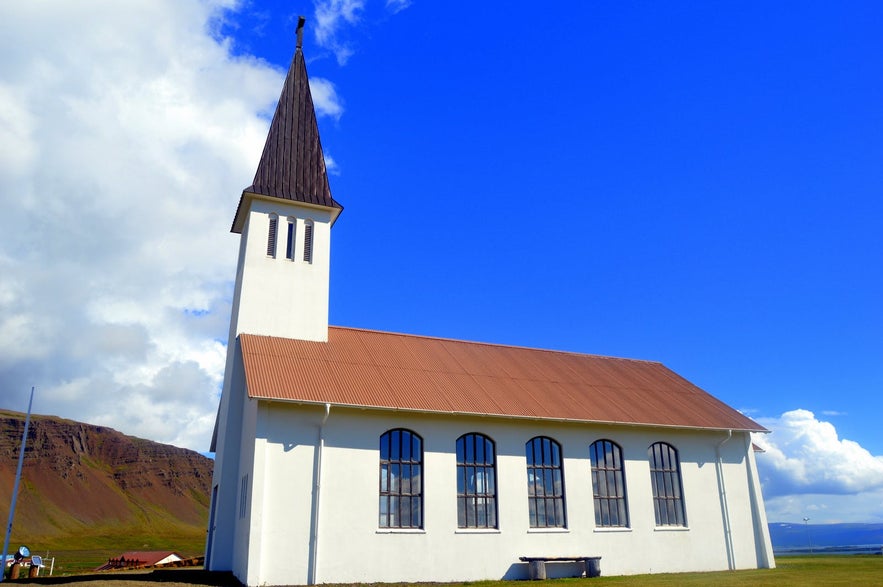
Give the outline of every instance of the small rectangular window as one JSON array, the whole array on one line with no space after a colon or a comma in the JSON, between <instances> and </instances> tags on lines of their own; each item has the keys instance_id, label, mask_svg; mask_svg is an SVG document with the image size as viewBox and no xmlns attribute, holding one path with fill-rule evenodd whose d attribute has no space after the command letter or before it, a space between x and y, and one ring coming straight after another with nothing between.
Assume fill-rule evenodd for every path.
<instances>
[{"instance_id":1,"label":"small rectangular window","mask_svg":"<svg viewBox=\"0 0 883 587\"><path fill-rule=\"evenodd\" d=\"M294 256L294 243L295 229L294 219L289 219L287 230L286 255L286 259L293 260Z\"/></svg>"}]
</instances>

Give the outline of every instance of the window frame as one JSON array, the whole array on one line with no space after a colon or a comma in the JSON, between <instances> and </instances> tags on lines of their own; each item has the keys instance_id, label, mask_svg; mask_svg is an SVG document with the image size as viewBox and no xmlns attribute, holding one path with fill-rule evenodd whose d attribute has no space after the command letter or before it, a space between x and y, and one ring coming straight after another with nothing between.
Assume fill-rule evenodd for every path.
<instances>
[{"instance_id":1,"label":"window frame","mask_svg":"<svg viewBox=\"0 0 883 587\"><path fill-rule=\"evenodd\" d=\"M477 432L470 432L460 436L455 442L457 481L457 525L459 529L499 529L497 489L496 454L495 442L487 435Z\"/></svg>"},{"instance_id":2,"label":"window frame","mask_svg":"<svg viewBox=\"0 0 883 587\"><path fill-rule=\"evenodd\" d=\"M285 259L293 261L295 257L296 241L296 218L292 217L288 217L287 221L286 250Z\"/></svg>"},{"instance_id":3,"label":"window frame","mask_svg":"<svg viewBox=\"0 0 883 587\"><path fill-rule=\"evenodd\" d=\"M595 519L595 526L601 528L629 528L630 524L622 447L617 443L609 439L603 438L595 441L589 447Z\"/></svg>"},{"instance_id":4,"label":"window frame","mask_svg":"<svg viewBox=\"0 0 883 587\"><path fill-rule=\"evenodd\" d=\"M566 494L563 461L563 451L560 443L547 436L536 436L525 443L525 449L528 495L528 514L530 527L535 529L558 528L567 528ZM551 504L552 520L549 520L549 508ZM538 471L542 473L541 478L536 475ZM556 472L558 478L556 487ZM536 454L539 447L539 455ZM542 509L542 521L540 515Z\"/></svg>"},{"instance_id":5,"label":"window frame","mask_svg":"<svg viewBox=\"0 0 883 587\"><path fill-rule=\"evenodd\" d=\"M678 451L674 446L666 442L661 441L652 444L648 449L648 457L651 480L656 527L687 527L687 521L681 469Z\"/></svg>"},{"instance_id":6,"label":"window frame","mask_svg":"<svg viewBox=\"0 0 883 587\"><path fill-rule=\"evenodd\" d=\"M414 431L403 428L396 428L385 431L379 438L378 526L382 529L422 529L424 521L423 500L423 438ZM407 522L401 518L407 503ZM401 472L408 468L407 484ZM406 451L403 439L407 436L409 443ZM415 466L417 479L415 488ZM397 470L400 475L394 475Z\"/></svg>"}]
</instances>

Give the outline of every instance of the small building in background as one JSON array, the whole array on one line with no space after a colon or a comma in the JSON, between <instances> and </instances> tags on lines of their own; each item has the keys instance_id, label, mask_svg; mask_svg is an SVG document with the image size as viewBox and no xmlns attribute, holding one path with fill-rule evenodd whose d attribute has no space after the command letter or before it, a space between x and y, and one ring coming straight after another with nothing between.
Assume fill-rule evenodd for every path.
<instances>
[{"instance_id":1,"label":"small building in background","mask_svg":"<svg viewBox=\"0 0 883 587\"><path fill-rule=\"evenodd\" d=\"M118 557L107 560L109 561L95 570L100 571L122 569L132 569L156 566L177 562L183 560L181 556L176 552L172 551L132 551L123 553Z\"/></svg>"}]
</instances>

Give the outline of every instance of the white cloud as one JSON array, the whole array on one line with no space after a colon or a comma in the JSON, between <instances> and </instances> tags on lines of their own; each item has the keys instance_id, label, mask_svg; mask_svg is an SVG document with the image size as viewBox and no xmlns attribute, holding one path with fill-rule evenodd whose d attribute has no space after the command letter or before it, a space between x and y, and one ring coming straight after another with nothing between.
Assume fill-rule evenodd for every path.
<instances>
[{"instance_id":1,"label":"white cloud","mask_svg":"<svg viewBox=\"0 0 883 587\"><path fill-rule=\"evenodd\" d=\"M386 7L391 13L396 14L407 8L412 4L411 0L386 0Z\"/></svg>"},{"instance_id":2,"label":"white cloud","mask_svg":"<svg viewBox=\"0 0 883 587\"><path fill-rule=\"evenodd\" d=\"M828 508L842 518L848 510L843 504L874 504L873 508L864 510L862 521L883 517L883 471L883 456L875 456L856 442L839 438L836 429L831 423L819 420L809 410L797 409L783 414L777 418L757 418L758 422L772 431L767 435L757 435L753 441L766 451L757 457L758 467L769 512L768 517L774 521L786 521L775 516L787 516L802 512L800 519L810 510L822 512Z\"/></svg>"},{"instance_id":3,"label":"white cloud","mask_svg":"<svg viewBox=\"0 0 883 587\"><path fill-rule=\"evenodd\" d=\"M339 167L335 160L329 155L326 152L324 155L324 160L326 168L326 173L333 175L339 175L340 171Z\"/></svg>"},{"instance_id":4,"label":"white cloud","mask_svg":"<svg viewBox=\"0 0 883 587\"><path fill-rule=\"evenodd\" d=\"M266 112L277 101L282 74L258 59L231 56L226 41L211 36L232 1L133 0L123 3L108 1L82 5L64 2L9 2L0 4L0 145L0 207L0 367L0 387L6 408L25 410L31 385L37 385L34 411L111 426L125 432L206 451L212 429L223 368L237 240L228 230L241 189L249 184L266 135ZM328 116L339 117L342 107L330 82L321 103Z\"/></svg>"},{"instance_id":5,"label":"white cloud","mask_svg":"<svg viewBox=\"0 0 883 587\"><path fill-rule=\"evenodd\" d=\"M382 21L408 8L412 4L411 0L386 0L382 8L378 3L372 3L370 7L365 0L314 0L314 28L316 41L318 45L333 52L339 65L345 65L348 60L355 52L350 39L349 30L366 22L373 23ZM370 8L374 11L370 14L366 11Z\"/></svg>"},{"instance_id":6,"label":"white cloud","mask_svg":"<svg viewBox=\"0 0 883 587\"><path fill-rule=\"evenodd\" d=\"M328 116L338 121L343 112L343 108L342 101L336 91L334 84L329 80L322 78L316 77L309 80L310 92L314 103L314 107L318 116Z\"/></svg>"},{"instance_id":7,"label":"white cloud","mask_svg":"<svg viewBox=\"0 0 883 587\"><path fill-rule=\"evenodd\" d=\"M317 43L321 46L333 51L340 65L344 65L354 52L347 42L341 39L341 29L345 24L354 25L359 22L361 13L365 5L364 0L315 0L315 32Z\"/></svg>"}]
</instances>

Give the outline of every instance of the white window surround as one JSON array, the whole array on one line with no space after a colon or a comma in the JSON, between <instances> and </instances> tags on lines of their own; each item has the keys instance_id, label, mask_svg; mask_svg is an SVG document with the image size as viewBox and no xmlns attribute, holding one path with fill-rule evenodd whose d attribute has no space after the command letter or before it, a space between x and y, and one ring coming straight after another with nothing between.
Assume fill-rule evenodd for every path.
<instances>
[{"instance_id":1,"label":"white window surround","mask_svg":"<svg viewBox=\"0 0 883 587\"><path fill-rule=\"evenodd\" d=\"M563 534L570 533L570 528L552 527L547 528L530 528L525 531L529 534L537 534L552 533Z\"/></svg>"}]
</instances>

